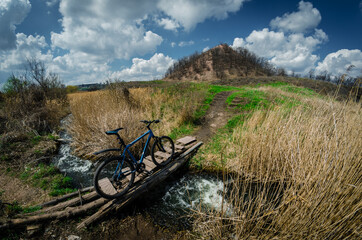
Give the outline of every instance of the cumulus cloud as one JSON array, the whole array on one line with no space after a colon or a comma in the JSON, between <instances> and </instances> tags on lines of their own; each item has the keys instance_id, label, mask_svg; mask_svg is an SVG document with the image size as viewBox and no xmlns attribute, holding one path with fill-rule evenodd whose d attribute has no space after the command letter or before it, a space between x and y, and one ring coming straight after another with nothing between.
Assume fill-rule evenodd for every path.
<instances>
[{"instance_id":1,"label":"cumulus cloud","mask_svg":"<svg viewBox=\"0 0 362 240\"><path fill-rule=\"evenodd\" d=\"M163 18L159 20L157 20L157 23L162 27L167 30L176 31L178 30L176 29L180 27L179 23L171 19L167 18Z\"/></svg>"},{"instance_id":2,"label":"cumulus cloud","mask_svg":"<svg viewBox=\"0 0 362 240\"><path fill-rule=\"evenodd\" d=\"M43 49L48 46L43 36L31 36L33 35L27 36L22 33L16 34L16 48L0 55L0 71L6 71L11 68L13 71L18 70L22 70L24 66L24 61L27 59L36 58L46 63L50 63L52 59L52 55L50 52L42 53Z\"/></svg>"},{"instance_id":3,"label":"cumulus cloud","mask_svg":"<svg viewBox=\"0 0 362 240\"><path fill-rule=\"evenodd\" d=\"M200 0L196 1L190 0L160 0L157 5L159 9L169 16L182 26L183 26L186 31L190 31L199 23L203 22L207 19L212 18L219 20L227 18L229 13L233 13L238 11L242 5L245 0Z\"/></svg>"},{"instance_id":4,"label":"cumulus cloud","mask_svg":"<svg viewBox=\"0 0 362 240\"><path fill-rule=\"evenodd\" d=\"M328 41L328 35L322 30L316 28L321 18L318 10L314 8L311 3L301 1L299 4L299 11L282 15L284 17L278 17L272 20L270 25L277 30L275 31L265 28L259 31L254 30L245 39L241 38L235 38L232 47L244 47L258 55L267 59L276 66L284 68L289 71L293 71L297 73L304 74L314 67L319 58L314 52L322 44ZM305 31L313 28L313 32L304 33Z\"/></svg>"},{"instance_id":5,"label":"cumulus cloud","mask_svg":"<svg viewBox=\"0 0 362 240\"><path fill-rule=\"evenodd\" d=\"M29 0L16 0L12 1L8 0L2 0L0 3L0 50L8 50L16 48L16 36L15 32L16 26L14 26L22 22L29 12L31 7Z\"/></svg>"},{"instance_id":6,"label":"cumulus cloud","mask_svg":"<svg viewBox=\"0 0 362 240\"><path fill-rule=\"evenodd\" d=\"M133 1L91 1L79 1L63 0L60 4L60 11L63 15L62 25L64 30L60 33L56 33L52 32L51 37L53 47L57 47L65 49L70 49L75 52L80 52L106 59L112 60L116 58L128 59L132 56L137 55L143 55L147 53L155 51L157 46L163 41L162 37L150 31L146 31L143 26L137 24L137 20L142 19L147 12L147 6L149 6L146 1L139 6Z\"/></svg>"},{"instance_id":7,"label":"cumulus cloud","mask_svg":"<svg viewBox=\"0 0 362 240\"><path fill-rule=\"evenodd\" d=\"M282 31L299 32L304 32L316 28L319 24L321 20L321 16L319 10L313 7L312 3L308 2L300 1L299 3L298 12L288 13L285 14L281 17L277 17L270 22L271 29L277 29Z\"/></svg>"},{"instance_id":8,"label":"cumulus cloud","mask_svg":"<svg viewBox=\"0 0 362 240\"><path fill-rule=\"evenodd\" d=\"M162 78L167 69L175 62L172 58L161 53L155 53L149 60L138 58L133 58L132 63L133 63L131 67L111 74L111 78L115 78L126 81L140 81L156 79Z\"/></svg>"},{"instance_id":9,"label":"cumulus cloud","mask_svg":"<svg viewBox=\"0 0 362 240\"><path fill-rule=\"evenodd\" d=\"M335 76L339 76L343 74L347 74L352 77L357 77L362 75L362 54L361 50L357 49L351 50L346 49L342 49L336 52L328 54L322 62L319 62L316 68L316 74L321 74L325 71ZM348 72L347 69L352 65L353 67Z\"/></svg>"},{"instance_id":10,"label":"cumulus cloud","mask_svg":"<svg viewBox=\"0 0 362 240\"><path fill-rule=\"evenodd\" d=\"M321 29L316 29L313 35L307 36L301 33L286 34L283 32L278 32L272 31L265 27L262 31L253 31L245 40L242 38L235 38L232 46L233 48L242 47L246 48L261 57L267 58L272 63L279 67L282 67L290 71L294 71L298 73L307 73L315 64L319 57L313 53L319 46L321 44L328 40L327 36Z\"/></svg>"}]
</instances>

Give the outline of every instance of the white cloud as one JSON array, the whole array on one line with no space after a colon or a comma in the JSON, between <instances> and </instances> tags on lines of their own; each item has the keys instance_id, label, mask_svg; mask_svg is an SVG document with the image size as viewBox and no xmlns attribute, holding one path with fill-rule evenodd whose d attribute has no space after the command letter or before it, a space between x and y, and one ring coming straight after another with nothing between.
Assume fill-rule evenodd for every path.
<instances>
[{"instance_id":1,"label":"white cloud","mask_svg":"<svg viewBox=\"0 0 362 240\"><path fill-rule=\"evenodd\" d=\"M244 47L253 52L257 55L265 58L278 67L284 68L290 72L293 71L300 74L305 74L314 67L319 58L314 52L322 44L328 41L328 35L322 30L316 28L321 20L321 16L319 12L311 3L302 1L299 4L299 11L285 14L272 20L269 24L277 31L273 31L268 28L258 31L254 30L249 36L244 39L242 38L235 38L232 47Z\"/></svg>"},{"instance_id":2,"label":"white cloud","mask_svg":"<svg viewBox=\"0 0 362 240\"><path fill-rule=\"evenodd\" d=\"M7 51L0 55L0 71L6 71L10 69L13 71L23 70L26 59L37 58L37 59L47 63L50 63L52 59L52 55L50 52L42 53L42 49L48 46L43 36L31 36L33 35L27 36L21 32L16 35L16 48L12 50Z\"/></svg>"},{"instance_id":3,"label":"white cloud","mask_svg":"<svg viewBox=\"0 0 362 240\"><path fill-rule=\"evenodd\" d=\"M132 62L134 62L130 68L124 69L121 71L115 72L111 74L111 78L115 78L126 81L140 81L156 79L162 78L167 69L175 62L172 58L161 53L156 53L148 60L143 59L139 58L133 58Z\"/></svg>"},{"instance_id":4,"label":"white cloud","mask_svg":"<svg viewBox=\"0 0 362 240\"><path fill-rule=\"evenodd\" d=\"M146 0L139 6L133 1L83 1L79 1L63 0L60 4L60 10L63 15L62 25L64 30L60 33L51 32L51 38L53 46L71 50L75 52L81 52L93 56L97 56L105 61L111 61L116 58L127 59L135 55L142 55L155 51L157 46L163 41L162 37L150 31L146 31L142 25L136 23L145 16L148 10L145 7L149 5Z\"/></svg>"},{"instance_id":5,"label":"white cloud","mask_svg":"<svg viewBox=\"0 0 362 240\"><path fill-rule=\"evenodd\" d=\"M197 24L202 22L206 19L213 18L219 20L227 18L229 13L233 13L238 11L242 5L245 0L200 0L196 1L190 0L160 0L157 5L159 9L163 11L167 15L183 26L186 31L192 30Z\"/></svg>"},{"instance_id":6,"label":"white cloud","mask_svg":"<svg viewBox=\"0 0 362 240\"><path fill-rule=\"evenodd\" d=\"M172 48L176 46L176 43L175 42L171 42L171 46Z\"/></svg>"},{"instance_id":7,"label":"white cloud","mask_svg":"<svg viewBox=\"0 0 362 240\"><path fill-rule=\"evenodd\" d=\"M183 41L179 42L178 46L183 47L190 46L194 44L194 41L190 40L191 41Z\"/></svg>"},{"instance_id":8,"label":"white cloud","mask_svg":"<svg viewBox=\"0 0 362 240\"><path fill-rule=\"evenodd\" d=\"M163 18L157 21L157 23L162 27L167 30L176 31L178 30L176 29L180 27L179 23L171 19L167 18Z\"/></svg>"},{"instance_id":9,"label":"white cloud","mask_svg":"<svg viewBox=\"0 0 362 240\"><path fill-rule=\"evenodd\" d=\"M244 47L253 52L258 56L267 58L272 63L279 67L283 67L287 70L303 74L306 73L315 66L316 61L318 61L319 57L313 53L320 45L328 39L327 35L321 29L316 29L313 35L307 36L301 33L286 34L283 32L276 32L272 31L265 27L262 31L253 31L245 40L242 38L235 38L232 46L233 48L240 47Z\"/></svg>"},{"instance_id":10,"label":"white cloud","mask_svg":"<svg viewBox=\"0 0 362 240\"><path fill-rule=\"evenodd\" d=\"M205 52L209 50L211 48L209 46L205 47L202 51L203 52Z\"/></svg>"},{"instance_id":11,"label":"white cloud","mask_svg":"<svg viewBox=\"0 0 362 240\"><path fill-rule=\"evenodd\" d=\"M351 50L346 49L342 49L336 52L328 54L323 61L318 63L316 70L316 74L320 74L326 71L331 74L335 76L339 76L343 74L347 74L353 77L362 76L362 54L361 50L357 49ZM347 69L352 65L354 66L348 73Z\"/></svg>"},{"instance_id":12,"label":"white cloud","mask_svg":"<svg viewBox=\"0 0 362 240\"><path fill-rule=\"evenodd\" d=\"M60 1L58 0L48 0L47 2L46 0L46 4L48 7L52 7Z\"/></svg>"},{"instance_id":13,"label":"white cloud","mask_svg":"<svg viewBox=\"0 0 362 240\"><path fill-rule=\"evenodd\" d=\"M7 0L1 0L0 3L0 50L8 50L16 48L16 36L15 32L16 26L14 26L22 22L29 12L31 7L29 0L13 0L15 1Z\"/></svg>"},{"instance_id":14,"label":"white cloud","mask_svg":"<svg viewBox=\"0 0 362 240\"><path fill-rule=\"evenodd\" d=\"M316 28L321 21L321 17L320 13L317 8L313 8L312 3L308 2L300 1L299 3L298 12L288 13L285 14L281 17L277 17L270 22L271 29L276 29L287 32L304 32Z\"/></svg>"}]
</instances>

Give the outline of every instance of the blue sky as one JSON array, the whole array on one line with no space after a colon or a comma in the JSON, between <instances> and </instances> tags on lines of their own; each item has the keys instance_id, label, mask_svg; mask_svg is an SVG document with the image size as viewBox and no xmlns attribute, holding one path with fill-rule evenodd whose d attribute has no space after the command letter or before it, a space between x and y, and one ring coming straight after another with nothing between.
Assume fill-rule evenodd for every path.
<instances>
[{"instance_id":1,"label":"blue sky","mask_svg":"<svg viewBox=\"0 0 362 240\"><path fill-rule=\"evenodd\" d=\"M362 0L319 0L315 1L281 0L136 0L18 0L0 0L0 84L4 83L11 73L20 74L24 66L25 59L34 57L44 62L50 71L58 73L65 84L72 85L86 83L102 82L108 79L116 79L128 81L157 79L162 77L169 66L178 59L193 53L205 51L221 43L226 43L233 47L244 47L267 59L274 65L303 75L313 70L317 73L328 72L337 76L345 73L348 66L354 66L348 74L354 76L362 76Z\"/></svg>"}]
</instances>

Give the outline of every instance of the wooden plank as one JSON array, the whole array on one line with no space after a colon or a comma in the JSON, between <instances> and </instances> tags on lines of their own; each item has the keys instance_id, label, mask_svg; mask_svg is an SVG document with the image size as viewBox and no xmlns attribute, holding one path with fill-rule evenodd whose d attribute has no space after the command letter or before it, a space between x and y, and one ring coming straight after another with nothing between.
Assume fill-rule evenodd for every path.
<instances>
[{"instance_id":1,"label":"wooden plank","mask_svg":"<svg viewBox=\"0 0 362 240\"><path fill-rule=\"evenodd\" d=\"M151 159L147 157L148 158L144 158L143 163L145 164L146 168L147 171L151 171L155 168L157 167Z\"/></svg>"},{"instance_id":2,"label":"wooden plank","mask_svg":"<svg viewBox=\"0 0 362 240\"><path fill-rule=\"evenodd\" d=\"M171 154L164 152L158 151L155 153L155 157L161 158L162 159L166 159L170 157L171 155Z\"/></svg>"},{"instance_id":3,"label":"wooden plank","mask_svg":"<svg viewBox=\"0 0 362 240\"><path fill-rule=\"evenodd\" d=\"M117 194L117 191L116 190L109 179L108 178L104 178L100 180L99 179L98 183L103 192L107 194L112 195Z\"/></svg>"},{"instance_id":4,"label":"wooden plank","mask_svg":"<svg viewBox=\"0 0 362 240\"><path fill-rule=\"evenodd\" d=\"M185 146L191 143L196 141L196 138L191 136L188 136L184 137L180 139L179 138L176 142L176 144L179 144Z\"/></svg>"},{"instance_id":5,"label":"wooden plank","mask_svg":"<svg viewBox=\"0 0 362 240\"><path fill-rule=\"evenodd\" d=\"M175 150L178 151L182 151L186 149L185 146L177 144L175 146Z\"/></svg>"}]
</instances>

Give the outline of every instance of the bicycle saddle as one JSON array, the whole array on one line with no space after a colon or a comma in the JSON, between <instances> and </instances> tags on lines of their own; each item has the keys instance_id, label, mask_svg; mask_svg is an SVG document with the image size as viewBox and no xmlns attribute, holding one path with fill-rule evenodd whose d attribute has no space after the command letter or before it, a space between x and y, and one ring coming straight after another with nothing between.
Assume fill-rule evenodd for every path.
<instances>
[{"instance_id":1,"label":"bicycle saddle","mask_svg":"<svg viewBox=\"0 0 362 240\"><path fill-rule=\"evenodd\" d=\"M119 128L114 130L108 131L104 132L108 135L117 135L120 130L125 129L123 128Z\"/></svg>"}]
</instances>

